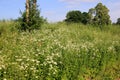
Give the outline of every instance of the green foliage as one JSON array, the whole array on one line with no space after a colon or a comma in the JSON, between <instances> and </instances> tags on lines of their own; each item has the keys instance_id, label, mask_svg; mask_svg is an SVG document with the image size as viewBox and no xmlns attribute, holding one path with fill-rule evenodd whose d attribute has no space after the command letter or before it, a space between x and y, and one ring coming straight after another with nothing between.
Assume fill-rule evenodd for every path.
<instances>
[{"instance_id":1,"label":"green foliage","mask_svg":"<svg viewBox=\"0 0 120 80\"><path fill-rule=\"evenodd\" d=\"M19 30L28 31L26 30L30 31L36 29L40 29L41 26L44 21L43 17L40 16L40 11L36 8L38 7L34 8L33 4L33 0L31 0L30 3L30 9L29 14L30 12L29 17L29 22L26 22L26 11L22 12L24 13L20 12L22 16L18 19L18 20L20 24L20 26L18 28Z\"/></svg>"},{"instance_id":2,"label":"green foliage","mask_svg":"<svg viewBox=\"0 0 120 80\"><path fill-rule=\"evenodd\" d=\"M98 3L96 7L94 8L89 9L89 12L88 13L86 12L81 13L80 11L69 11L66 16L66 20L64 21L69 22L79 23L88 24L94 24L96 26L97 24L100 28L102 25L107 25L111 24L111 22L110 17L108 13L109 11L107 7L101 3Z\"/></svg>"},{"instance_id":3,"label":"green foliage","mask_svg":"<svg viewBox=\"0 0 120 80\"><path fill-rule=\"evenodd\" d=\"M108 13L109 11L107 7L103 5L101 4L103 3L98 3L98 5L94 8L96 9L96 13L95 20L97 23L103 25L101 24L106 25L107 25L111 23L109 14Z\"/></svg>"},{"instance_id":4,"label":"green foliage","mask_svg":"<svg viewBox=\"0 0 120 80\"><path fill-rule=\"evenodd\" d=\"M75 23L70 25L66 25L65 23L45 24L41 27L40 32L39 30L35 30L30 33L28 32L23 32L19 33L15 30L11 32L11 27L12 27L17 23L0 23L0 28L4 27L5 30L4 35L0 36L0 80L91 80L116 80L120 78L120 27L116 26L108 26L104 27L102 31L97 27L90 26L86 25L78 24Z\"/></svg>"},{"instance_id":5,"label":"green foliage","mask_svg":"<svg viewBox=\"0 0 120 80\"><path fill-rule=\"evenodd\" d=\"M119 19L118 17L117 22L116 24L120 25L120 17Z\"/></svg>"},{"instance_id":6,"label":"green foliage","mask_svg":"<svg viewBox=\"0 0 120 80\"><path fill-rule=\"evenodd\" d=\"M66 20L64 21L69 22L73 22L78 23L82 21L82 13L79 11L69 11L66 16Z\"/></svg>"},{"instance_id":7,"label":"green foliage","mask_svg":"<svg viewBox=\"0 0 120 80\"><path fill-rule=\"evenodd\" d=\"M93 8L89 9L88 13L89 15L89 24L93 24L94 17L96 14L95 10L96 9Z\"/></svg>"},{"instance_id":8,"label":"green foliage","mask_svg":"<svg viewBox=\"0 0 120 80\"><path fill-rule=\"evenodd\" d=\"M89 21L89 14L86 12L81 13L80 11L69 11L66 16L66 17L65 21L68 22L80 23L87 24Z\"/></svg>"},{"instance_id":9,"label":"green foliage","mask_svg":"<svg viewBox=\"0 0 120 80\"><path fill-rule=\"evenodd\" d=\"M106 6L101 3L100 4L99 2L95 8L91 8L89 11L89 13L91 17L90 22L94 23L92 24L101 25L107 25L111 24L111 22L109 14L108 15L109 10Z\"/></svg>"},{"instance_id":10,"label":"green foliage","mask_svg":"<svg viewBox=\"0 0 120 80\"><path fill-rule=\"evenodd\" d=\"M88 24L89 22L90 17L88 13L87 12L83 12L82 15L82 23L84 24Z\"/></svg>"}]
</instances>

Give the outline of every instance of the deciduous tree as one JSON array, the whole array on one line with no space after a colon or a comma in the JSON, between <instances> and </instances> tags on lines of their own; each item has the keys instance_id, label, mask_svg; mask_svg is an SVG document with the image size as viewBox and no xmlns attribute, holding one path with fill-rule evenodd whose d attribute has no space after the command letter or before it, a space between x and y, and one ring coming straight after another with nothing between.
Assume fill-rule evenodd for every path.
<instances>
[{"instance_id":1,"label":"deciduous tree","mask_svg":"<svg viewBox=\"0 0 120 80\"><path fill-rule=\"evenodd\" d=\"M95 8L93 8L89 9L89 13L88 11L90 17L89 22L91 24L103 25L107 25L111 24L111 22L109 14L109 10L106 6L101 3L98 3Z\"/></svg>"},{"instance_id":2,"label":"deciduous tree","mask_svg":"<svg viewBox=\"0 0 120 80\"><path fill-rule=\"evenodd\" d=\"M115 23L120 25L120 17L119 19L118 17L117 22L118 23Z\"/></svg>"},{"instance_id":3,"label":"deciduous tree","mask_svg":"<svg viewBox=\"0 0 120 80\"><path fill-rule=\"evenodd\" d=\"M109 13L109 9L104 5L102 3L98 3L96 7L95 8L96 12L95 19L97 23L98 24L103 25L107 25L111 23L109 14L107 13Z\"/></svg>"},{"instance_id":4,"label":"deciduous tree","mask_svg":"<svg viewBox=\"0 0 120 80\"><path fill-rule=\"evenodd\" d=\"M82 15L82 23L84 24L88 24L89 22L90 17L88 13L87 12L83 12Z\"/></svg>"},{"instance_id":5,"label":"deciduous tree","mask_svg":"<svg viewBox=\"0 0 120 80\"><path fill-rule=\"evenodd\" d=\"M82 21L82 13L79 11L69 11L66 16L66 20L64 21L69 22L73 22L77 23Z\"/></svg>"},{"instance_id":6,"label":"deciduous tree","mask_svg":"<svg viewBox=\"0 0 120 80\"><path fill-rule=\"evenodd\" d=\"M92 9L89 9L88 13L89 17L89 22L88 20L89 24L91 24L93 23L94 16L96 15L96 12L94 8L90 8Z\"/></svg>"},{"instance_id":7,"label":"deciduous tree","mask_svg":"<svg viewBox=\"0 0 120 80\"><path fill-rule=\"evenodd\" d=\"M109 25L111 22L110 17L108 13L109 13L109 9L104 5L102 3L98 3L96 7L95 8L95 14L96 14L94 18L94 20L95 24L102 25Z\"/></svg>"}]
</instances>

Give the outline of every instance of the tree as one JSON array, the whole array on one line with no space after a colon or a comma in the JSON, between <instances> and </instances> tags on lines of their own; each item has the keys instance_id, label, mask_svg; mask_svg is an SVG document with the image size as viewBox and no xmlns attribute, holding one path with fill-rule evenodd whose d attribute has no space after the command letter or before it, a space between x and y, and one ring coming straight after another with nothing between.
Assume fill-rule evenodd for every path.
<instances>
[{"instance_id":1,"label":"tree","mask_svg":"<svg viewBox=\"0 0 120 80\"><path fill-rule=\"evenodd\" d=\"M89 22L90 17L89 14L87 12L83 12L82 15L82 21L80 21L84 24L90 23Z\"/></svg>"},{"instance_id":2,"label":"tree","mask_svg":"<svg viewBox=\"0 0 120 80\"><path fill-rule=\"evenodd\" d=\"M82 21L82 13L79 11L69 11L66 16L66 17L65 21L68 22L73 22L77 23Z\"/></svg>"},{"instance_id":3,"label":"tree","mask_svg":"<svg viewBox=\"0 0 120 80\"><path fill-rule=\"evenodd\" d=\"M118 17L117 22L116 24L120 25L120 17L119 19Z\"/></svg>"},{"instance_id":4,"label":"tree","mask_svg":"<svg viewBox=\"0 0 120 80\"><path fill-rule=\"evenodd\" d=\"M88 23L91 24L93 23L94 17L96 13L95 14L95 10L96 9L92 8L91 9L90 8L88 12L89 18L88 19Z\"/></svg>"},{"instance_id":5,"label":"tree","mask_svg":"<svg viewBox=\"0 0 120 80\"><path fill-rule=\"evenodd\" d=\"M107 25L111 24L111 22L110 17L108 13L109 13L109 9L104 5L102 3L98 3L96 7L94 8L89 9L90 20L89 21L90 23L100 25Z\"/></svg>"},{"instance_id":6,"label":"tree","mask_svg":"<svg viewBox=\"0 0 120 80\"><path fill-rule=\"evenodd\" d=\"M95 8L96 14L94 18L94 22L99 25L109 25L111 22L110 17L108 13L109 13L109 9L104 5L102 3L98 3L96 7Z\"/></svg>"},{"instance_id":7,"label":"tree","mask_svg":"<svg viewBox=\"0 0 120 80\"><path fill-rule=\"evenodd\" d=\"M38 10L37 1L38 0L26 0L26 10L22 13L21 11L22 16L17 20L20 22L20 26L19 29L22 30L26 31L26 30L30 31L35 29L39 29L41 25L42 24L44 19L40 16L40 11Z\"/></svg>"},{"instance_id":8,"label":"tree","mask_svg":"<svg viewBox=\"0 0 120 80\"><path fill-rule=\"evenodd\" d=\"M89 13L85 12L81 13L81 12L77 10L78 11L70 11L67 13L65 21L68 22L80 23L87 24L89 23L90 16Z\"/></svg>"}]
</instances>

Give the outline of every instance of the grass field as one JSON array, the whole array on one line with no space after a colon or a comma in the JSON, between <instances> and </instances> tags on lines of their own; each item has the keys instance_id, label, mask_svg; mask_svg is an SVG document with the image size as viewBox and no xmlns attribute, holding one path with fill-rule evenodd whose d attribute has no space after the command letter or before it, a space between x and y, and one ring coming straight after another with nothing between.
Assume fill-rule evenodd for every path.
<instances>
[{"instance_id":1,"label":"grass field","mask_svg":"<svg viewBox=\"0 0 120 80\"><path fill-rule=\"evenodd\" d=\"M45 24L40 28L42 29L38 30L28 33L30 32L18 32L16 28L15 27L15 23L13 22L0 22L0 80L120 80L120 26L111 26L113 25L103 27L102 29L88 25L76 24L55 23L53 24Z\"/></svg>"}]
</instances>

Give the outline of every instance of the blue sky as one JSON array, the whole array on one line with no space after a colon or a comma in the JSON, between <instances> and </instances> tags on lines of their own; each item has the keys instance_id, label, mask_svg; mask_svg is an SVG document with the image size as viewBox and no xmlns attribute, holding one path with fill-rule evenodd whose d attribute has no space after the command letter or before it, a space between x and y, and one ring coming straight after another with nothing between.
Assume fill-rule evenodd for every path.
<instances>
[{"instance_id":1,"label":"blue sky","mask_svg":"<svg viewBox=\"0 0 120 80\"><path fill-rule=\"evenodd\" d=\"M66 13L71 10L80 10L82 12L86 11L84 12L86 12L91 8L95 7L97 4L97 3L101 2L108 7L110 11L109 13L111 17L111 20L114 22L116 22L117 18L119 18L120 16L120 0L38 0L39 9L41 10L41 16L43 16L43 17L48 19L49 22L53 22L60 21L64 19L65 19ZM23 11L25 10L25 1L27 0L0 0L0 19L8 19L12 18L15 19L20 16L20 10Z\"/></svg>"}]
</instances>

